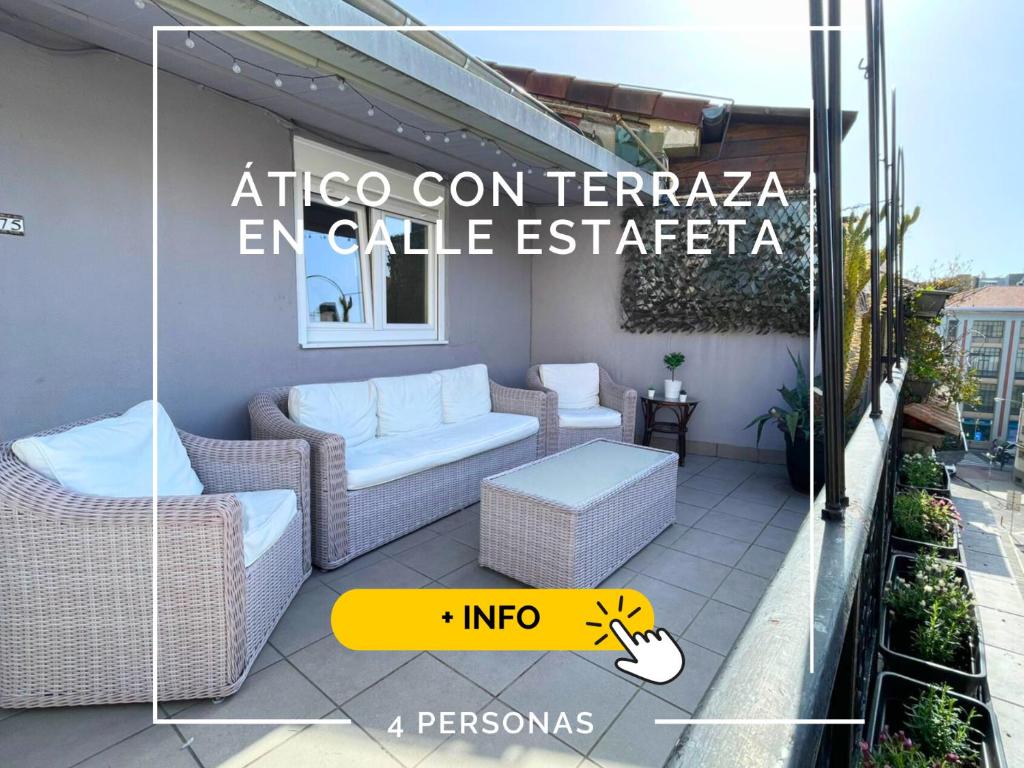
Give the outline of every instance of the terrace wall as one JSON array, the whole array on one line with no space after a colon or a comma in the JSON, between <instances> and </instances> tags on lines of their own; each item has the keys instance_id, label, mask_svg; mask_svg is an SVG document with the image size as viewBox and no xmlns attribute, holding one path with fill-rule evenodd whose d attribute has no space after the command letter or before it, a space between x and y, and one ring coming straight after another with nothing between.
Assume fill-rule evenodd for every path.
<instances>
[{"instance_id":1,"label":"terrace wall","mask_svg":"<svg viewBox=\"0 0 1024 768\"><path fill-rule=\"evenodd\" d=\"M28 235L0 239L0 441L80 418L122 409L151 396L151 71L149 66L107 54L55 55L0 35L0 66L6 86L0 109L0 210L25 215ZM229 205L245 162L254 159L258 170L291 168L291 131L286 125L259 109L166 74L160 81L159 397L181 428L213 436L240 438L248 436L247 401L253 392L269 386L409 373L477 362L488 363L493 378L508 384L521 383L529 363L531 260L514 252L514 218L497 213L452 210L450 245L465 247L463 217L495 218L495 256L448 257L448 345L414 347L301 350L298 345L294 255L239 256L238 211ZM267 184L260 190L265 200L277 197Z\"/></svg>"}]
</instances>

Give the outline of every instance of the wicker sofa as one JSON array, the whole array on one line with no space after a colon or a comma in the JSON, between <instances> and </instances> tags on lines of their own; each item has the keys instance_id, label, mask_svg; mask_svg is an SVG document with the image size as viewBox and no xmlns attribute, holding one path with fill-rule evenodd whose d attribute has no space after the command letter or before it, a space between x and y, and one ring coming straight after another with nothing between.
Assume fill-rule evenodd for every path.
<instances>
[{"instance_id":1,"label":"wicker sofa","mask_svg":"<svg viewBox=\"0 0 1024 768\"><path fill-rule=\"evenodd\" d=\"M634 444L637 397L636 390L616 383L606 371L595 363L578 364L534 365L527 370L526 387L550 394L548 420L558 428L550 431L548 453L554 453L597 439L606 439Z\"/></svg>"},{"instance_id":2,"label":"wicker sofa","mask_svg":"<svg viewBox=\"0 0 1024 768\"><path fill-rule=\"evenodd\" d=\"M311 480L312 560L321 569L332 569L446 515L479 501L481 479L544 456L553 426L548 393L505 387L490 380L483 365L413 376L276 389L259 392L249 403L252 437L256 440L294 438L306 440L311 446ZM296 422L300 415L290 413L289 400L295 390L335 386L344 398L352 393L347 387L384 391L408 378L412 392L434 386L426 377L443 374L455 374L473 368L482 389L482 408L488 412L454 424L434 421L433 427L421 421L415 430L391 435L385 428L384 397L372 407L378 408L376 430L372 437L348 438L343 433ZM534 426L513 440L476 451L455 452L450 460L426 462L420 469L414 463L381 473L370 467L374 477L367 477L367 458L374 450L401 452L446 441L449 431L487 422L488 414L515 414Z\"/></svg>"},{"instance_id":3,"label":"wicker sofa","mask_svg":"<svg viewBox=\"0 0 1024 768\"><path fill-rule=\"evenodd\" d=\"M19 708L152 701L152 497L110 497L74 492L29 468L6 443L0 451L0 708ZM158 698L164 700L222 697L237 691L277 622L309 574L309 446L301 440L262 442L212 440L178 431L179 439L203 488L202 495L160 496L158 503ZM244 523L240 491L284 494L291 506L284 523L264 541L262 553L248 566L250 534ZM105 415L38 434L43 437L109 418Z\"/></svg>"}]
</instances>

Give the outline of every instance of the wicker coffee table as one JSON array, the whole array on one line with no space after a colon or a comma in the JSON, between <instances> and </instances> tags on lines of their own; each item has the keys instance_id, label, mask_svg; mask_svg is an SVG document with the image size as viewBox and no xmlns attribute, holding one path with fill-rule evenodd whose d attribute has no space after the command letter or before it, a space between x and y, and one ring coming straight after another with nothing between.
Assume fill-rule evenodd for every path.
<instances>
[{"instance_id":1,"label":"wicker coffee table","mask_svg":"<svg viewBox=\"0 0 1024 768\"><path fill-rule=\"evenodd\" d=\"M530 585L543 588L594 588L675 521L676 454L658 449L598 439L482 480L481 502L480 564Z\"/></svg>"}]
</instances>

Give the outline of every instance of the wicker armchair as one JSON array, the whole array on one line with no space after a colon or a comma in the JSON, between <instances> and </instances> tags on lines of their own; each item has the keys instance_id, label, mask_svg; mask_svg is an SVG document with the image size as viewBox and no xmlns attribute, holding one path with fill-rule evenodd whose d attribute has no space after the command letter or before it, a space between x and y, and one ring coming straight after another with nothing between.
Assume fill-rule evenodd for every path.
<instances>
[{"instance_id":1,"label":"wicker armchair","mask_svg":"<svg viewBox=\"0 0 1024 768\"><path fill-rule=\"evenodd\" d=\"M303 439L310 444L311 484L312 560L321 569L332 569L448 514L466 507L480 500L480 482L483 478L526 463L544 455L558 421L553 421L548 394L503 386L490 381L492 411L535 416L540 424L540 431L531 437L457 461L368 488L349 490L347 485L344 437L299 425L288 417L289 386L260 392L251 399L249 406L252 439L257 440L292 438Z\"/></svg>"},{"instance_id":2,"label":"wicker armchair","mask_svg":"<svg viewBox=\"0 0 1024 768\"><path fill-rule=\"evenodd\" d=\"M15 708L124 703L152 701L152 498L107 498L72 492L32 471L13 454L10 443L0 446L0 707ZM309 573L309 446L298 440L257 443L206 439L178 431L192 465L206 488L202 496L161 497L158 502L158 683L160 700L222 697L237 691L277 622ZM248 568L244 567L242 505L233 492L292 488L296 494L300 511L278 540ZM98 419L91 419L42 433L51 434Z\"/></svg>"},{"instance_id":3,"label":"wicker armchair","mask_svg":"<svg viewBox=\"0 0 1024 768\"><path fill-rule=\"evenodd\" d=\"M549 411L548 420L558 427L550 431L548 453L554 453L599 438L631 443L635 443L635 430L637 399L637 390L616 383L605 369L599 367L599 405L621 413L621 426L604 428L568 428L561 426L558 411L558 394L544 385L540 376L540 365L533 365L527 371L526 384L529 389L546 392L550 397L548 403Z\"/></svg>"}]
</instances>

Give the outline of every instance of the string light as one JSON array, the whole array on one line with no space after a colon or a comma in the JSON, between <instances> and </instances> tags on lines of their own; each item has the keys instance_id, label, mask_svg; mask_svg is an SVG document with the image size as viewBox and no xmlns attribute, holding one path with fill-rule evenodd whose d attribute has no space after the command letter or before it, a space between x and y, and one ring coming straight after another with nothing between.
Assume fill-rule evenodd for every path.
<instances>
[{"instance_id":1,"label":"string light","mask_svg":"<svg viewBox=\"0 0 1024 768\"><path fill-rule=\"evenodd\" d=\"M273 83L275 87L280 88L283 86L283 81L280 75L275 74L274 78Z\"/></svg>"},{"instance_id":2,"label":"string light","mask_svg":"<svg viewBox=\"0 0 1024 768\"><path fill-rule=\"evenodd\" d=\"M242 70L240 63L236 60L234 60L231 67L232 72L236 74L240 74Z\"/></svg>"},{"instance_id":3,"label":"string light","mask_svg":"<svg viewBox=\"0 0 1024 768\"><path fill-rule=\"evenodd\" d=\"M316 80L312 78L310 80L309 87L310 91L314 91L318 90L318 86Z\"/></svg>"},{"instance_id":4,"label":"string light","mask_svg":"<svg viewBox=\"0 0 1024 768\"><path fill-rule=\"evenodd\" d=\"M461 137L464 141L465 140L468 138L468 135L466 131L462 131L461 133Z\"/></svg>"},{"instance_id":5,"label":"string light","mask_svg":"<svg viewBox=\"0 0 1024 768\"><path fill-rule=\"evenodd\" d=\"M424 133L425 142L426 141L428 142L432 141L432 137L430 133Z\"/></svg>"},{"instance_id":6,"label":"string light","mask_svg":"<svg viewBox=\"0 0 1024 768\"><path fill-rule=\"evenodd\" d=\"M134 0L134 5L140 10L141 10L145 9L146 5L145 0Z\"/></svg>"},{"instance_id":7,"label":"string light","mask_svg":"<svg viewBox=\"0 0 1024 768\"><path fill-rule=\"evenodd\" d=\"M191 49L195 49L195 42L191 36L191 32L188 32L184 45L185 43L186 48Z\"/></svg>"},{"instance_id":8,"label":"string light","mask_svg":"<svg viewBox=\"0 0 1024 768\"><path fill-rule=\"evenodd\" d=\"M447 144L448 143L450 143L450 136L446 134L445 134L443 138L443 142Z\"/></svg>"},{"instance_id":9,"label":"string light","mask_svg":"<svg viewBox=\"0 0 1024 768\"><path fill-rule=\"evenodd\" d=\"M396 128L396 132L400 134L404 132L404 126L402 123L398 123L397 127Z\"/></svg>"},{"instance_id":10,"label":"string light","mask_svg":"<svg viewBox=\"0 0 1024 768\"><path fill-rule=\"evenodd\" d=\"M338 76L337 81L337 89L342 92L346 91L347 85L345 79Z\"/></svg>"},{"instance_id":11,"label":"string light","mask_svg":"<svg viewBox=\"0 0 1024 768\"><path fill-rule=\"evenodd\" d=\"M375 113L373 106L370 106L367 110L367 114L369 117L373 117Z\"/></svg>"}]
</instances>

